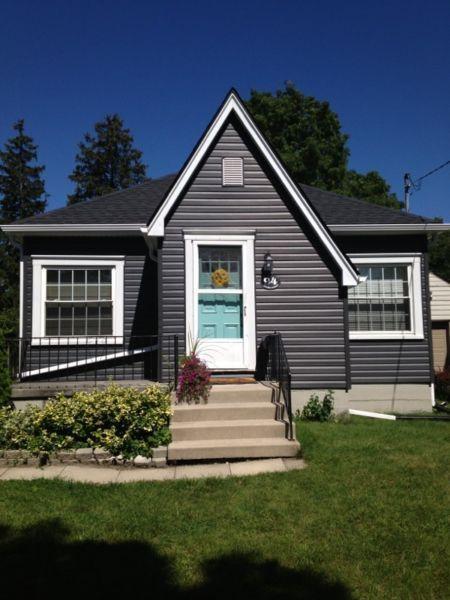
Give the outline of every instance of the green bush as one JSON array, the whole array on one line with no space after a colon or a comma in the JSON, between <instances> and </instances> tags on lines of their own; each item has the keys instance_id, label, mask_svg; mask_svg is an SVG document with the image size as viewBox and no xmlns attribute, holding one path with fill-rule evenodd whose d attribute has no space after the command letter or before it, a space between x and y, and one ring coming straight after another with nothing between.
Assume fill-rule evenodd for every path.
<instances>
[{"instance_id":1,"label":"green bush","mask_svg":"<svg viewBox=\"0 0 450 600\"><path fill-rule=\"evenodd\" d=\"M171 413L170 394L165 387L154 385L142 391L113 384L106 389L89 392L77 392L70 399L61 394L51 400L42 409L32 405L18 412L8 407L0 409L0 447L11 449L26 449L33 452L42 451L53 451L81 447L103 447L115 455L121 454L126 457L138 455L151 456L151 448L170 443L169 421Z\"/></svg>"},{"instance_id":2,"label":"green bush","mask_svg":"<svg viewBox=\"0 0 450 600\"><path fill-rule=\"evenodd\" d=\"M334 406L334 394L333 390L328 390L322 401L320 401L318 394L312 394L309 400L301 412L297 410L297 416L304 420L325 422L330 420L333 416Z\"/></svg>"}]
</instances>

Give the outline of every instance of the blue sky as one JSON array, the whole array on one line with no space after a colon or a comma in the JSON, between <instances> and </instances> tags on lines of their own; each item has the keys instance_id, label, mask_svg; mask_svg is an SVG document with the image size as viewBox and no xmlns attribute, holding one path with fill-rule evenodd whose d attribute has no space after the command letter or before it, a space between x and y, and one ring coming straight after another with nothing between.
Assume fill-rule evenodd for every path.
<instances>
[{"instance_id":1,"label":"blue sky","mask_svg":"<svg viewBox=\"0 0 450 600\"><path fill-rule=\"evenodd\" d=\"M72 186L67 176L73 169L76 146L83 134L107 113L118 112L132 132L153 177L178 170L229 88L234 85L245 98L252 88L274 91L290 79L304 92L329 101L340 117L344 131L350 135L351 167L362 172L377 168L401 196L403 172L410 171L416 178L450 158L450 4L448 0L420 1L313 0L207 1L97 0L72 2L3 0L0 27L0 144L10 136L12 122L24 117L28 131L39 145L39 160L46 165L46 179L50 208L64 205ZM428 216L440 215L450 222L450 167L425 180L421 191L412 196L412 210Z\"/></svg>"}]
</instances>

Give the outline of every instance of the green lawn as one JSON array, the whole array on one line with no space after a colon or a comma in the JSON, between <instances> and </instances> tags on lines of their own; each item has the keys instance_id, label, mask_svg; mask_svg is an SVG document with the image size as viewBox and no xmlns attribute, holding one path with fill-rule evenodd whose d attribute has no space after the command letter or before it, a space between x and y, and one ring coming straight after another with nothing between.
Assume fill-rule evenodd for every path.
<instances>
[{"instance_id":1,"label":"green lawn","mask_svg":"<svg viewBox=\"0 0 450 600\"><path fill-rule=\"evenodd\" d=\"M450 589L450 524L450 422L388 422L354 418L348 424L298 424L298 432L309 467L305 470L243 478L115 485L107 487L50 481L0 482L0 565L2 589L5 598L164 598L287 598L449 598Z\"/></svg>"}]
</instances>

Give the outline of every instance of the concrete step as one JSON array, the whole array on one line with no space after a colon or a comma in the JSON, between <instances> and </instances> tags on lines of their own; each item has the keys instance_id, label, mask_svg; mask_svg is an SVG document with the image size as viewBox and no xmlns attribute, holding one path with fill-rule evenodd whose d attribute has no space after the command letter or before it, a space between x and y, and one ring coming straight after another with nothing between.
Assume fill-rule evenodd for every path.
<instances>
[{"instance_id":1,"label":"concrete step","mask_svg":"<svg viewBox=\"0 0 450 600\"><path fill-rule=\"evenodd\" d=\"M245 439L285 437L285 425L277 420L271 419L253 419L210 421L172 423L170 427L173 441L220 439Z\"/></svg>"},{"instance_id":2,"label":"concrete step","mask_svg":"<svg viewBox=\"0 0 450 600\"><path fill-rule=\"evenodd\" d=\"M168 448L168 457L169 461L222 459L243 458L292 457L296 456L299 450L300 446L297 441L289 441L285 439L268 437L269 438L247 439L230 439L192 440L172 442Z\"/></svg>"},{"instance_id":3,"label":"concrete step","mask_svg":"<svg viewBox=\"0 0 450 600\"><path fill-rule=\"evenodd\" d=\"M220 403L243 402L252 402L271 401L272 389L269 387L260 383L255 383L253 384L233 384L213 385L211 389L208 404Z\"/></svg>"},{"instance_id":4,"label":"concrete step","mask_svg":"<svg viewBox=\"0 0 450 600\"><path fill-rule=\"evenodd\" d=\"M236 420L259 419L275 419L275 409L274 405L267 401L261 402L251 401L253 402L227 403L219 403L192 405L179 405L174 407L174 413L171 422L173 423L186 422Z\"/></svg>"}]
</instances>

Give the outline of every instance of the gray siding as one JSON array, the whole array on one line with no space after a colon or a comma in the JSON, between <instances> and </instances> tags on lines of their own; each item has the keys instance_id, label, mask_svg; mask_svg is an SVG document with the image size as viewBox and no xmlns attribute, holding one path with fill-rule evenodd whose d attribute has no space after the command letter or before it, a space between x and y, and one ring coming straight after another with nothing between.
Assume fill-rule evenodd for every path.
<instances>
[{"instance_id":1,"label":"gray siding","mask_svg":"<svg viewBox=\"0 0 450 600\"><path fill-rule=\"evenodd\" d=\"M24 245L24 337L32 335L32 254L62 255L62 247L67 255L125 255L124 276L124 337L137 336L147 336L158 333L157 328L158 322L156 284L156 264L149 259L146 243L141 238L41 238L28 238ZM111 376L117 379L126 379L156 376L157 356L151 356L119 359L114 369L109 362L47 375L41 375L38 379L59 379L90 378L106 379ZM26 370L49 366L111 353L122 350L122 347L108 346L85 346L70 346L31 348L27 356ZM143 338L134 344L147 346L152 340Z\"/></svg>"},{"instance_id":2,"label":"gray siding","mask_svg":"<svg viewBox=\"0 0 450 600\"><path fill-rule=\"evenodd\" d=\"M350 340L351 384L381 383L429 383L431 379L431 357L429 332L430 322L429 300L427 296L427 291L426 236L408 236L382 237L376 236L337 238L340 247L349 253L368 252L422 252L422 297L424 324L424 340L387 341L379 340L366 341L362 340Z\"/></svg>"},{"instance_id":3,"label":"gray siding","mask_svg":"<svg viewBox=\"0 0 450 600\"><path fill-rule=\"evenodd\" d=\"M161 332L166 345L163 360L163 377L167 378L168 357L167 348L167 337L173 334L185 335L184 284L184 252L183 229L196 228L227 227L231 229L246 227L256 230L255 246L256 325L258 346L262 338L276 329L283 334L293 374L294 386L302 387L328 386L342 389L346 383L343 304L336 279L323 257L324 252L306 231L306 227L300 218L296 219L274 183L270 181L251 147L232 124L228 125L167 222L161 253L161 283L162 287ZM222 187L221 161L224 156L240 156L244 158L245 186L237 188ZM268 250L272 253L276 273L281 279L282 283L279 289L271 291L262 288L260 281L263 256Z\"/></svg>"}]
</instances>

